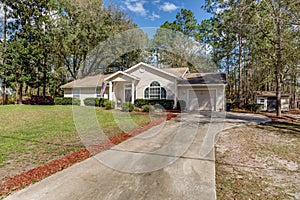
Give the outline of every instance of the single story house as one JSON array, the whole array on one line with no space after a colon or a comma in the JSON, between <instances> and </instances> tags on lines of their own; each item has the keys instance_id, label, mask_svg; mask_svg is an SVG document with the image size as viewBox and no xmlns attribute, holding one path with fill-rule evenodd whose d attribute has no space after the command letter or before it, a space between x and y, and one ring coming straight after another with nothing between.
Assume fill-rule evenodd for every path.
<instances>
[{"instance_id":1,"label":"single story house","mask_svg":"<svg viewBox=\"0 0 300 200\"><path fill-rule=\"evenodd\" d=\"M263 111L272 111L276 110L276 92L262 91L256 91L254 97L254 102L258 104L263 104L262 112ZM290 109L291 94L281 94L281 105L282 111L289 111Z\"/></svg>"},{"instance_id":2,"label":"single story house","mask_svg":"<svg viewBox=\"0 0 300 200\"><path fill-rule=\"evenodd\" d=\"M225 88L227 84L227 77L225 73L190 73L188 68L158 68L148 64L140 63L124 71L119 71L112 74L90 76L82 79L76 80L60 87L64 90L64 97L76 97L82 100L88 97L102 97L117 102L119 106L121 102L130 102L134 103L134 99L163 99L180 100L186 101L186 110L200 110L221 111L225 110L225 104L226 100L225 95Z\"/></svg>"},{"instance_id":3,"label":"single story house","mask_svg":"<svg viewBox=\"0 0 300 200\"><path fill-rule=\"evenodd\" d=\"M15 94L15 92L13 88L9 87L5 87L5 95L11 95ZM0 95L2 95L2 80L0 77Z\"/></svg>"}]
</instances>

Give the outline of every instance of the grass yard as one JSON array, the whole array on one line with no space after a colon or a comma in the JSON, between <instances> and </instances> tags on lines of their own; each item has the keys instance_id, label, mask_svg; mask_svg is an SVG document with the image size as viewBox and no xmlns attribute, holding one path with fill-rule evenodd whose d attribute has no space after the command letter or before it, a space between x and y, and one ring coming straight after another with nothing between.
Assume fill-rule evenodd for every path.
<instances>
[{"instance_id":1,"label":"grass yard","mask_svg":"<svg viewBox=\"0 0 300 200\"><path fill-rule=\"evenodd\" d=\"M73 118L72 106L1 106L0 109L0 169L0 180L7 176L11 176L45 163L50 160L58 158L66 154L84 147L76 130ZM104 110L100 108L96 108L96 116L102 131L109 137L113 136L121 132L130 130L140 125L147 124L150 120L149 115L141 113L132 113L130 114L119 112L115 115L110 111ZM118 119L118 125L115 121L116 115Z\"/></svg>"},{"instance_id":2,"label":"grass yard","mask_svg":"<svg viewBox=\"0 0 300 200\"><path fill-rule=\"evenodd\" d=\"M241 200L256 199L300 199L300 133L300 121L296 122L272 122L265 124L254 126L248 126L235 128L222 133L219 135L216 147L216 171L217 195L218 199L237 199Z\"/></svg>"}]
</instances>

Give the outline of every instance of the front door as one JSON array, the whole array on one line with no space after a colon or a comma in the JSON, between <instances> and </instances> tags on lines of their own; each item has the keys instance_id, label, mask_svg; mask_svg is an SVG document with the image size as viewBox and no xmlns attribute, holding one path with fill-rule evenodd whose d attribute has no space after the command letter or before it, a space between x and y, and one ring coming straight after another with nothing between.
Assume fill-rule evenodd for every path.
<instances>
[{"instance_id":1,"label":"front door","mask_svg":"<svg viewBox=\"0 0 300 200\"><path fill-rule=\"evenodd\" d=\"M130 84L126 84L125 87L125 102L131 102L132 98L132 85Z\"/></svg>"},{"instance_id":2,"label":"front door","mask_svg":"<svg viewBox=\"0 0 300 200\"><path fill-rule=\"evenodd\" d=\"M276 101L276 97L268 97L267 102L267 110L270 111L276 110L276 105L277 105Z\"/></svg>"}]
</instances>

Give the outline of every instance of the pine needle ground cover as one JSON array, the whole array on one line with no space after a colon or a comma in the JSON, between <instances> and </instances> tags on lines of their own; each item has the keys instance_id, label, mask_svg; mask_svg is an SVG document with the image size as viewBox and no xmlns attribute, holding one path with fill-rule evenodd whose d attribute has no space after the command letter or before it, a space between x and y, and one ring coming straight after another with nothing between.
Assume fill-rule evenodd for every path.
<instances>
[{"instance_id":1,"label":"pine needle ground cover","mask_svg":"<svg viewBox=\"0 0 300 200\"><path fill-rule=\"evenodd\" d=\"M300 122L282 121L274 121L269 123L253 126L249 126L239 127L220 133L216 147L216 186L218 199L238 199L242 200L255 199L300 199L300 181L299 177L300 173Z\"/></svg>"}]
</instances>

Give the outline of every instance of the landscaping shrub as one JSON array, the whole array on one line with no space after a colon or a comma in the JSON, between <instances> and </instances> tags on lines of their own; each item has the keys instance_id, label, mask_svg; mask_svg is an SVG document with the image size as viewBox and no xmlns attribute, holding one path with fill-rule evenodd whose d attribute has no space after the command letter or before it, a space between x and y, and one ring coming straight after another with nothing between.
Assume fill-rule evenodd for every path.
<instances>
[{"instance_id":1,"label":"landscaping shrub","mask_svg":"<svg viewBox=\"0 0 300 200\"><path fill-rule=\"evenodd\" d=\"M142 108L134 107L134 111L137 112L142 112L144 110Z\"/></svg>"},{"instance_id":2,"label":"landscaping shrub","mask_svg":"<svg viewBox=\"0 0 300 200\"><path fill-rule=\"evenodd\" d=\"M246 109L252 112L257 112L261 111L264 105L262 104L247 104L245 107Z\"/></svg>"},{"instance_id":3,"label":"landscaping shrub","mask_svg":"<svg viewBox=\"0 0 300 200\"><path fill-rule=\"evenodd\" d=\"M132 103L128 102L123 102L121 105L121 110L125 112L132 112L134 109L134 105Z\"/></svg>"},{"instance_id":4,"label":"landscaping shrub","mask_svg":"<svg viewBox=\"0 0 300 200\"><path fill-rule=\"evenodd\" d=\"M101 107L105 107L105 102L109 101L109 100L102 98L100 98L99 101L99 106Z\"/></svg>"},{"instance_id":5,"label":"landscaping shrub","mask_svg":"<svg viewBox=\"0 0 300 200\"><path fill-rule=\"evenodd\" d=\"M145 112L149 112L154 110L155 109L154 106L150 105L145 105L143 106L142 107L142 111Z\"/></svg>"},{"instance_id":6,"label":"landscaping shrub","mask_svg":"<svg viewBox=\"0 0 300 200\"><path fill-rule=\"evenodd\" d=\"M105 101L104 104L105 108L108 110L115 108L115 102L113 101Z\"/></svg>"},{"instance_id":7,"label":"landscaping shrub","mask_svg":"<svg viewBox=\"0 0 300 200\"><path fill-rule=\"evenodd\" d=\"M80 105L80 99L76 98L68 97L56 97L54 100L55 105Z\"/></svg>"},{"instance_id":8,"label":"landscaping shrub","mask_svg":"<svg viewBox=\"0 0 300 200\"><path fill-rule=\"evenodd\" d=\"M29 98L22 99L22 104L31 105L54 105L54 101L52 97L50 96L43 97L41 96L33 96Z\"/></svg>"},{"instance_id":9,"label":"landscaping shrub","mask_svg":"<svg viewBox=\"0 0 300 200\"><path fill-rule=\"evenodd\" d=\"M134 106L141 108L146 105L153 105L151 106L157 105L157 104L161 106L166 110L174 110L174 104L174 100L158 99L137 99L136 98ZM185 101L181 100L180 99L177 103L177 107L175 109L180 110L185 110L186 105Z\"/></svg>"},{"instance_id":10,"label":"landscaping shrub","mask_svg":"<svg viewBox=\"0 0 300 200\"><path fill-rule=\"evenodd\" d=\"M99 98L88 98L84 99L84 104L87 106L97 106L98 108L99 104Z\"/></svg>"},{"instance_id":11,"label":"landscaping shrub","mask_svg":"<svg viewBox=\"0 0 300 200\"><path fill-rule=\"evenodd\" d=\"M95 98L95 106L99 107L100 99L99 98Z\"/></svg>"},{"instance_id":12,"label":"landscaping shrub","mask_svg":"<svg viewBox=\"0 0 300 200\"><path fill-rule=\"evenodd\" d=\"M155 105L157 104L161 105L164 109L169 110L173 109L174 103L174 101L173 100L157 99L136 99L135 102L135 106L142 108L145 105Z\"/></svg>"},{"instance_id":13,"label":"landscaping shrub","mask_svg":"<svg viewBox=\"0 0 300 200\"><path fill-rule=\"evenodd\" d=\"M141 108L145 105L148 105L149 103L149 99L137 99L134 101L134 105L137 107Z\"/></svg>"}]
</instances>

